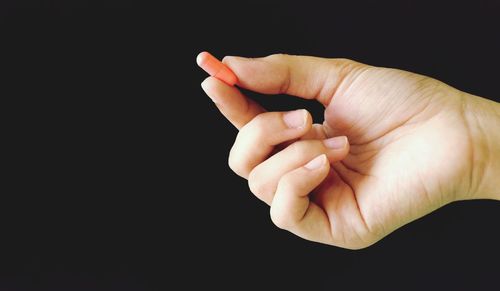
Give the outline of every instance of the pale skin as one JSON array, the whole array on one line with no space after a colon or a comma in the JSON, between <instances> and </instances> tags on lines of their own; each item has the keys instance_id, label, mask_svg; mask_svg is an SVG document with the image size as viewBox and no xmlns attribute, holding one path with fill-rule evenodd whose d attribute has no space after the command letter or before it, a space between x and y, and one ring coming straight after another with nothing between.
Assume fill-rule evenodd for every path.
<instances>
[{"instance_id":1,"label":"pale skin","mask_svg":"<svg viewBox=\"0 0 500 291\"><path fill-rule=\"evenodd\" d=\"M276 225L305 239L350 249L364 248L376 242L396 229L453 201L472 199L500 199L500 104L460 91L432 78L399 70L371 66L344 59L329 59L278 54L262 58L225 57L223 61L239 78L236 86L265 94L286 94L318 101L325 106L325 123L313 125L311 115L305 110L290 112L268 112L257 103L243 95L238 89L210 76L202 82L202 87L223 114L239 131L229 156L229 165L234 172L248 180L251 192L270 206L271 219Z\"/></svg>"}]
</instances>

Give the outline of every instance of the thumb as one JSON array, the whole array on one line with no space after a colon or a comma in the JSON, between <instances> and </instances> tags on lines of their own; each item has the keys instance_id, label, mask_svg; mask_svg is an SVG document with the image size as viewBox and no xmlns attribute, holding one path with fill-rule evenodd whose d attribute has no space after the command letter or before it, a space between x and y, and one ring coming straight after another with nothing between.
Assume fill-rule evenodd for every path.
<instances>
[{"instance_id":1,"label":"thumb","mask_svg":"<svg viewBox=\"0 0 500 291\"><path fill-rule=\"evenodd\" d=\"M281 54L276 54L261 58L248 58L228 56L223 59L223 63L227 65L238 77L238 86L254 91L265 94L286 94L308 99L315 99L327 106L333 96L344 80L364 65L347 59L330 59L306 56L300 56Z\"/></svg>"}]
</instances>

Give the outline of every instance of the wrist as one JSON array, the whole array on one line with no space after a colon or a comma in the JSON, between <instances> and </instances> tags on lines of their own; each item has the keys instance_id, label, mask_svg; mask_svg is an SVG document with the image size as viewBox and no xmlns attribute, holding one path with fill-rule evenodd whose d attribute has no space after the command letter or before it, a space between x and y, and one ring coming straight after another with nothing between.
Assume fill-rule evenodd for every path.
<instances>
[{"instance_id":1,"label":"wrist","mask_svg":"<svg viewBox=\"0 0 500 291\"><path fill-rule=\"evenodd\" d=\"M471 144L471 171L469 199L493 199L500 200L500 103L492 101L466 93L464 104L464 114L468 127Z\"/></svg>"}]
</instances>

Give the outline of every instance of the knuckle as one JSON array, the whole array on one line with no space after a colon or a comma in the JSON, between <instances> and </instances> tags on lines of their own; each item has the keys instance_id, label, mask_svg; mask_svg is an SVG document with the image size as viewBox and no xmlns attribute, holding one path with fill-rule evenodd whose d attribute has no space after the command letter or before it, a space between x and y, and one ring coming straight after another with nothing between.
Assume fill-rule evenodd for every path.
<instances>
[{"instance_id":1,"label":"knuckle","mask_svg":"<svg viewBox=\"0 0 500 291\"><path fill-rule=\"evenodd\" d=\"M307 140L301 140L290 144L289 149L294 157L298 159L302 159L309 156L311 152L311 141Z\"/></svg>"},{"instance_id":2,"label":"knuckle","mask_svg":"<svg viewBox=\"0 0 500 291\"><path fill-rule=\"evenodd\" d=\"M281 54L275 54L271 55L266 58L269 62L280 65L282 69L278 76L278 77L281 81L281 85L277 93L283 94L288 92L289 88L291 84L291 72L290 63L292 59L291 60L291 55L285 54L279 53Z\"/></svg>"},{"instance_id":3,"label":"knuckle","mask_svg":"<svg viewBox=\"0 0 500 291\"><path fill-rule=\"evenodd\" d=\"M289 230L299 223L300 223L300 218L292 214L292 212L288 211L281 205L276 205L280 202L275 202L272 206L270 211L271 219L276 226L280 228ZM278 191L282 193L287 193L289 194L293 192L294 184L296 177L293 175L287 174L282 177L279 182L278 187Z\"/></svg>"},{"instance_id":4,"label":"knuckle","mask_svg":"<svg viewBox=\"0 0 500 291\"><path fill-rule=\"evenodd\" d=\"M229 168L235 172L237 172L238 167L238 163L232 150L231 149L228 159L228 164Z\"/></svg>"},{"instance_id":5,"label":"knuckle","mask_svg":"<svg viewBox=\"0 0 500 291\"><path fill-rule=\"evenodd\" d=\"M278 228L283 229L289 229L291 225L290 221L287 216L287 215L280 211L275 207L271 207L270 214L271 220Z\"/></svg>"},{"instance_id":6,"label":"knuckle","mask_svg":"<svg viewBox=\"0 0 500 291\"><path fill-rule=\"evenodd\" d=\"M363 64L357 62L350 59L343 58L340 58L336 59L332 59L331 61L334 66L333 67L341 68L340 69L338 73L337 71L337 73L341 79L344 79L348 76L356 72L360 71L369 67Z\"/></svg>"},{"instance_id":7,"label":"knuckle","mask_svg":"<svg viewBox=\"0 0 500 291\"><path fill-rule=\"evenodd\" d=\"M248 185L251 192L255 195L260 198L264 195L264 189L263 184L256 170L255 169L250 172L248 180Z\"/></svg>"},{"instance_id":8,"label":"knuckle","mask_svg":"<svg viewBox=\"0 0 500 291\"><path fill-rule=\"evenodd\" d=\"M359 227L351 226L348 230L342 237L342 239L338 241L341 247L353 250L358 250L366 248L374 244L381 239L385 235L379 235L375 233L369 231L363 226L357 226Z\"/></svg>"},{"instance_id":9,"label":"knuckle","mask_svg":"<svg viewBox=\"0 0 500 291\"><path fill-rule=\"evenodd\" d=\"M295 191L296 186L297 182L297 175L292 175L292 173L288 173L281 177L281 178L278 183L277 187L278 191L286 193L294 193Z\"/></svg>"},{"instance_id":10,"label":"knuckle","mask_svg":"<svg viewBox=\"0 0 500 291\"><path fill-rule=\"evenodd\" d=\"M259 114L241 129L239 134L240 138L244 138L261 139L265 136L267 125L266 119L264 114Z\"/></svg>"},{"instance_id":11,"label":"knuckle","mask_svg":"<svg viewBox=\"0 0 500 291\"><path fill-rule=\"evenodd\" d=\"M246 170L246 165L236 152L235 148L233 147L230 152L229 154L228 161L229 168L234 172L240 176L245 176Z\"/></svg>"},{"instance_id":12,"label":"knuckle","mask_svg":"<svg viewBox=\"0 0 500 291\"><path fill-rule=\"evenodd\" d=\"M249 174L248 181L248 185L250 189L251 192L258 198L263 201L269 201L269 198L273 196L274 191L272 190L272 186L270 186L270 181L265 179L261 173L259 172L258 167L258 166L252 170Z\"/></svg>"},{"instance_id":13,"label":"knuckle","mask_svg":"<svg viewBox=\"0 0 500 291\"><path fill-rule=\"evenodd\" d=\"M290 56L289 54L279 53L275 53L277 54L272 54L267 57L270 61L283 62L287 60Z\"/></svg>"},{"instance_id":14,"label":"knuckle","mask_svg":"<svg viewBox=\"0 0 500 291\"><path fill-rule=\"evenodd\" d=\"M253 122L249 124L249 130L251 130L253 134L254 138L261 138L265 136L266 129L268 125L268 121L266 119L264 114L259 114L254 118Z\"/></svg>"}]
</instances>

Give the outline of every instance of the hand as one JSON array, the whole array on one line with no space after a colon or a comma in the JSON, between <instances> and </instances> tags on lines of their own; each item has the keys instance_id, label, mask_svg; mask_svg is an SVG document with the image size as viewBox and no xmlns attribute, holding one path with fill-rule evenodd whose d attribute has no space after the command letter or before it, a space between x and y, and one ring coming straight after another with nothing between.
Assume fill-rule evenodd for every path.
<instances>
[{"instance_id":1,"label":"hand","mask_svg":"<svg viewBox=\"0 0 500 291\"><path fill-rule=\"evenodd\" d=\"M286 94L319 101L325 106L324 124L311 125L310 117L304 110L285 114L274 112L268 113L259 105L242 95L240 91L212 77L207 78L202 84L203 89L214 101L223 114L240 130L229 158L230 167L241 176L249 179L250 188L256 196L271 205L271 218L277 226L310 240L353 249L369 246L399 227L455 200L476 198L478 191L486 189L480 174L486 171L485 163L477 163L483 153L476 145L484 140L477 130L471 130L475 119L468 110L482 101L431 78L399 70L375 67L343 59L326 59L301 56L273 55L265 58L253 59L226 56L224 63L232 69L239 78L237 86L265 94ZM295 126L287 126L285 115L295 122Z\"/></svg>"}]
</instances>

